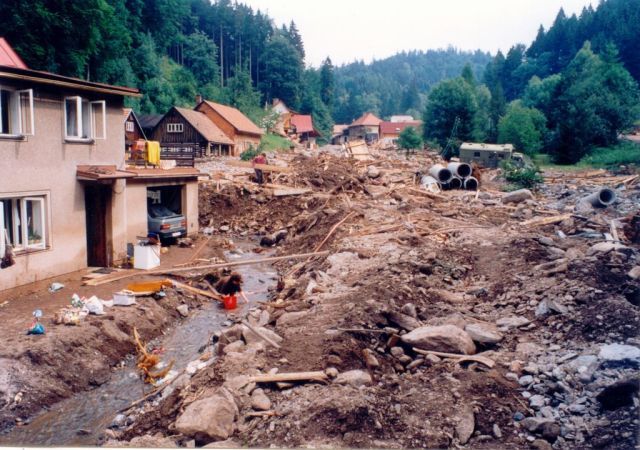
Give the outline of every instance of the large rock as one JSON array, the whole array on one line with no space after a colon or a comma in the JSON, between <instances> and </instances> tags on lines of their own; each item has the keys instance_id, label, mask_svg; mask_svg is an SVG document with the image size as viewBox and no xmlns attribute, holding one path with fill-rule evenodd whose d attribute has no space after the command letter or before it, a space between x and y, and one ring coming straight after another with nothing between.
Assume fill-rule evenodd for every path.
<instances>
[{"instance_id":1,"label":"large rock","mask_svg":"<svg viewBox=\"0 0 640 450\"><path fill-rule=\"evenodd\" d=\"M387 315L388 320L392 323L406 330L410 331L420 327L421 323L415 318L403 313L395 311L390 311Z\"/></svg>"},{"instance_id":2,"label":"large rock","mask_svg":"<svg viewBox=\"0 0 640 450\"><path fill-rule=\"evenodd\" d=\"M370 374L366 371L360 370L353 370L341 373L335 378L334 382L338 384L343 384L350 385L356 387L372 384L372 378Z\"/></svg>"},{"instance_id":3,"label":"large rock","mask_svg":"<svg viewBox=\"0 0 640 450\"><path fill-rule=\"evenodd\" d=\"M258 342L263 342L265 341L254 332L247 327L243 331L243 338L247 345ZM273 341L279 343L283 341L283 338L276 333L269 329L262 327L254 327L258 332Z\"/></svg>"},{"instance_id":4,"label":"large rock","mask_svg":"<svg viewBox=\"0 0 640 450\"><path fill-rule=\"evenodd\" d=\"M466 354L474 354L476 350L475 344L469 335L464 330L452 325L443 325L441 326L426 326L420 327L402 336L401 340L406 343L415 347L426 350Z\"/></svg>"},{"instance_id":5,"label":"large rock","mask_svg":"<svg viewBox=\"0 0 640 450\"><path fill-rule=\"evenodd\" d=\"M473 408L469 405L465 405L461 410L458 416L457 423L455 427L456 434L461 444L466 444L472 435L475 427L475 420Z\"/></svg>"},{"instance_id":6,"label":"large rock","mask_svg":"<svg viewBox=\"0 0 640 450\"><path fill-rule=\"evenodd\" d=\"M261 411L266 411L270 409L272 404L270 400L265 393L263 389L255 389L251 395L251 405L253 409Z\"/></svg>"},{"instance_id":7,"label":"large rock","mask_svg":"<svg viewBox=\"0 0 640 450\"><path fill-rule=\"evenodd\" d=\"M229 438L234 431L234 424L239 412L238 408L231 393L224 388L220 388L211 396L191 403L178 418L175 425L176 430L184 435L198 437L207 437L220 440Z\"/></svg>"},{"instance_id":8,"label":"large rock","mask_svg":"<svg viewBox=\"0 0 640 450\"><path fill-rule=\"evenodd\" d=\"M469 335L473 341L484 344L495 344L499 342L503 339L503 335L497 330L495 326L485 323L473 323L466 325L465 330Z\"/></svg>"},{"instance_id":9,"label":"large rock","mask_svg":"<svg viewBox=\"0 0 640 450\"><path fill-rule=\"evenodd\" d=\"M300 311L298 312L288 312L281 315L277 320L276 324L277 328L285 327L299 321L302 318L308 315L308 311Z\"/></svg>"},{"instance_id":10,"label":"large rock","mask_svg":"<svg viewBox=\"0 0 640 450\"><path fill-rule=\"evenodd\" d=\"M636 280L640 279L640 266L635 266L628 272L627 276L631 279Z\"/></svg>"},{"instance_id":11,"label":"large rock","mask_svg":"<svg viewBox=\"0 0 640 450\"><path fill-rule=\"evenodd\" d=\"M599 354L599 358L607 362L618 363L627 362L640 363L640 348L629 345L624 345L615 343L604 345L600 348Z\"/></svg>"},{"instance_id":12,"label":"large rock","mask_svg":"<svg viewBox=\"0 0 640 450\"><path fill-rule=\"evenodd\" d=\"M587 256L591 256L595 255L599 253L605 254L611 251L619 251L626 252L631 250L630 248L622 244L616 242L608 241L606 242L601 242L594 245L590 247L587 251Z\"/></svg>"},{"instance_id":13,"label":"large rock","mask_svg":"<svg viewBox=\"0 0 640 450\"><path fill-rule=\"evenodd\" d=\"M500 328L508 329L513 328L517 328L529 324L530 322L528 319L522 316L510 316L501 318L496 321L496 325Z\"/></svg>"},{"instance_id":14,"label":"large rock","mask_svg":"<svg viewBox=\"0 0 640 450\"><path fill-rule=\"evenodd\" d=\"M502 203L506 204L509 203L520 203L524 201L535 199L531 191L527 189L521 189L515 191L504 194L502 198Z\"/></svg>"}]
</instances>

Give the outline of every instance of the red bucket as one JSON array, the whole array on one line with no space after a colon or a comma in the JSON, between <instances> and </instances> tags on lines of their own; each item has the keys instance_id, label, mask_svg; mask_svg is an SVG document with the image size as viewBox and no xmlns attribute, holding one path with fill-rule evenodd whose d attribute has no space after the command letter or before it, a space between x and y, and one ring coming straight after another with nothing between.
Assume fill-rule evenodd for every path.
<instances>
[{"instance_id":1,"label":"red bucket","mask_svg":"<svg viewBox=\"0 0 640 450\"><path fill-rule=\"evenodd\" d=\"M237 308L237 297L234 295L228 295L223 297L223 301L224 309L228 310L232 310Z\"/></svg>"}]
</instances>

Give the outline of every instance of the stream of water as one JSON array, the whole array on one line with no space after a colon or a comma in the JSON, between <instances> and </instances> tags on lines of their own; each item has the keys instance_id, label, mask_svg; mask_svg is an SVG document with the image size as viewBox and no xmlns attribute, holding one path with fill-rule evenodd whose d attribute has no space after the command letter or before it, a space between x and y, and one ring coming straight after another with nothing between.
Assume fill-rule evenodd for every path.
<instances>
[{"instance_id":1,"label":"stream of water","mask_svg":"<svg viewBox=\"0 0 640 450\"><path fill-rule=\"evenodd\" d=\"M54 405L48 410L33 418L29 424L15 428L7 434L0 437L0 445L75 446L93 446L97 444L98 437L112 422L117 412L142 396L151 389L141 381L134 364L131 360L125 367L112 373L110 380L93 390L79 393ZM227 315L214 301L195 311L186 319L170 329L159 341L159 345L166 349L162 360L169 361L175 359L174 369L179 371L200 356L199 349L205 344L212 333L222 328ZM237 267L237 271L241 273L244 279L243 288L250 300L249 306L239 302L239 311L240 315L253 304L267 299L269 287L275 286L277 279L277 273L269 263ZM236 243L242 254L230 253L226 258L230 261L254 258L250 250L254 245L248 242Z\"/></svg>"}]
</instances>

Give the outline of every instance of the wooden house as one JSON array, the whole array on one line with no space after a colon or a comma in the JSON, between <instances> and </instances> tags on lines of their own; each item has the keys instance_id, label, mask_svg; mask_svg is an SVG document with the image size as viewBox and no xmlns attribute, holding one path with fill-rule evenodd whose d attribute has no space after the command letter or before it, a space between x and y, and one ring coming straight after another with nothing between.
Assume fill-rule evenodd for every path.
<instances>
[{"instance_id":1,"label":"wooden house","mask_svg":"<svg viewBox=\"0 0 640 450\"><path fill-rule=\"evenodd\" d=\"M173 107L166 113L154 128L151 140L160 141L161 159L176 160L177 166L193 166L195 158L200 158L213 155L230 155L234 142L203 113L185 108Z\"/></svg>"},{"instance_id":2,"label":"wooden house","mask_svg":"<svg viewBox=\"0 0 640 450\"><path fill-rule=\"evenodd\" d=\"M379 138L379 126L382 121L372 113L367 112L349 125L348 134L348 141L359 140L365 140L365 142L370 143L377 141Z\"/></svg>"},{"instance_id":3,"label":"wooden house","mask_svg":"<svg viewBox=\"0 0 640 450\"><path fill-rule=\"evenodd\" d=\"M409 127L413 127L417 130L421 127L422 123L421 121L408 121L398 122L388 121L384 121L380 123L380 134L379 138L382 143L386 145L391 145L395 144L401 132L405 129Z\"/></svg>"},{"instance_id":4,"label":"wooden house","mask_svg":"<svg viewBox=\"0 0 640 450\"><path fill-rule=\"evenodd\" d=\"M146 136L134 111L130 108L123 108L124 120L125 142L125 151L130 155L131 148L137 141L146 141Z\"/></svg>"},{"instance_id":5,"label":"wooden house","mask_svg":"<svg viewBox=\"0 0 640 450\"><path fill-rule=\"evenodd\" d=\"M235 157L251 147L256 148L260 145L261 138L264 132L238 109L210 101L205 100L199 102L194 109L199 112L205 114L232 142L232 153Z\"/></svg>"},{"instance_id":6,"label":"wooden house","mask_svg":"<svg viewBox=\"0 0 640 450\"><path fill-rule=\"evenodd\" d=\"M293 114L290 120L291 127L290 125L289 135L296 139L307 148L316 148L316 138L320 136L320 134L313 125L312 117L311 115Z\"/></svg>"}]
</instances>

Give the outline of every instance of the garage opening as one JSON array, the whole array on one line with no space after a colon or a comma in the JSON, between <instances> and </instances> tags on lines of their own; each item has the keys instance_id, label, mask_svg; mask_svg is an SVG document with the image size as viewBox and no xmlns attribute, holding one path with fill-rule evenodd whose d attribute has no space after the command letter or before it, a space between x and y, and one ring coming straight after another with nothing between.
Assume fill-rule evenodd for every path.
<instances>
[{"instance_id":1,"label":"garage opening","mask_svg":"<svg viewBox=\"0 0 640 450\"><path fill-rule=\"evenodd\" d=\"M147 187L147 194L148 233L157 235L163 240L186 236L186 220L183 214L183 206L182 202L184 185L166 186Z\"/></svg>"}]
</instances>

